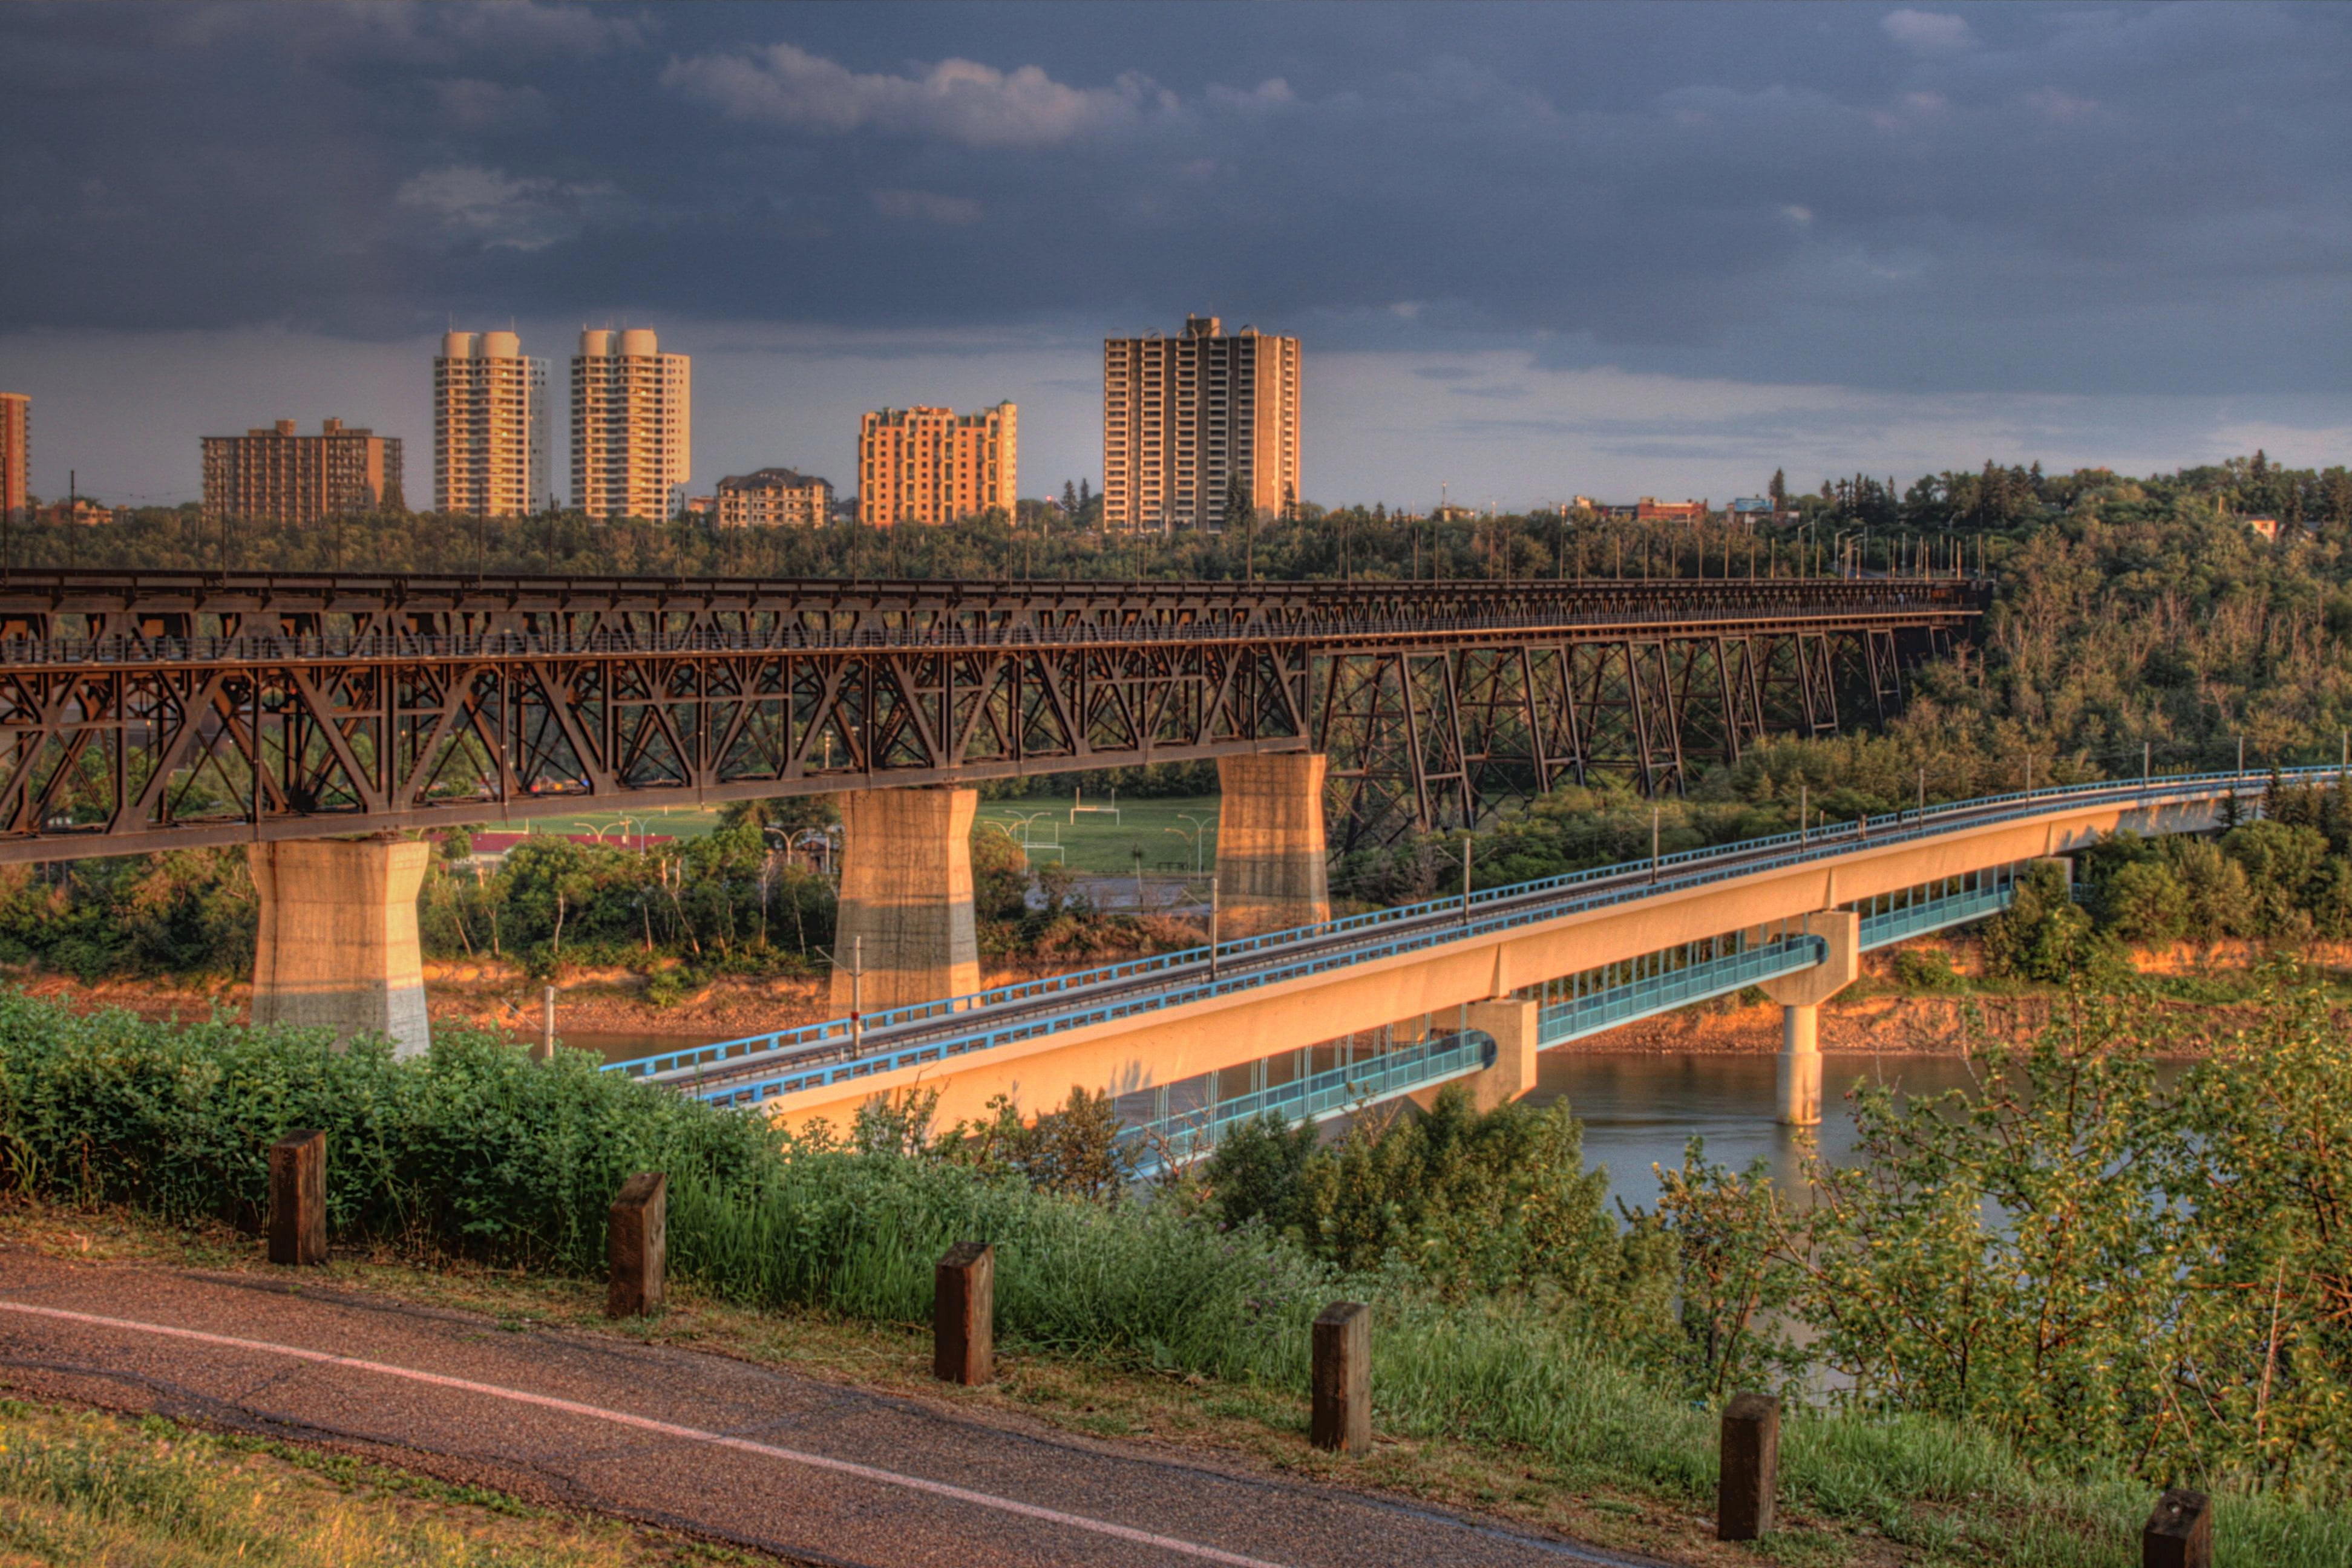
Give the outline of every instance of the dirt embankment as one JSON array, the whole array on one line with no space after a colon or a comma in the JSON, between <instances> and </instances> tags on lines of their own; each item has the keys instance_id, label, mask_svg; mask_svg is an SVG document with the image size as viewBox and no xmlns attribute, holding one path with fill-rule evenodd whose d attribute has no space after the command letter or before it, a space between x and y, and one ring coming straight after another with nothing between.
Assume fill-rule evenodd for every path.
<instances>
[{"instance_id":1,"label":"dirt embankment","mask_svg":"<svg viewBox=\"0 0 2352 1568\"><path fill-rule=\"evenodd\" d=\"M566 968L558 980L558 1032L674 1037L681 1040L709 1040L791 1027L835 1016L825 977L719 978L688 988L657 987L631 968ZM2025 1040L2043 1027L2063 998L2048 994L1891 995L1867 988L1821 1010L1820 1044L1828 1051L1957 1051L1978 1031ZM541 1030L541 985L517 965L485 961L430 961L424 966L430 1017L437 1023L462 1023L531 1036ZM1728 998L1625 1026L1570 1048L1606 1051L1766 1052L1779 1050L1781 1015L1776 1006L1738 1004ZM251 989L247 982L151 980L88 982L21 971L5 977L36 995L61 998L87 1009L120 1007L156 1019L245 1019ZM2132 955L2141 973L2166 976L2242 973L2263 957L2258 944L2232 940L2210 944L2179 944ZM1864 977L1883 988L1896 983L1895 954L1940 955L1956 976L1981 977L1981 956L1971 938L1932 938L1867 956ZM1111 961L1096 957L991 967L983 982L992 988ZM2304 955L2319 967L2352 970L2352 943L2310 943ZM2242 1009L2180 1003L2217 1032L2242 1026Z\"/></svg>"},{"instance_id":2,"label":"dirt embankment","mask_svg":"<svg viewBox=\"0 0 2352 1568\"><path fill-rule=\"evenodd\" d=\"M624 968L565 969L558 982L558 1032L673 1036L682 1040L708 1040L791 1027L835 1016L825 977L719 978L677 991L660 1001L642 974ZM83 982L66 977L19 972L5 977L33 995L62 999L86 1011L119 1008L158 1020L195 1021L216 1016L241 1021L249 1016L251 988L247 982L156 979ZM535 1037L541 1027L542 985L518 966L493 961L434 962L424 965L429 1016L436 1024L464 1024ZM992 988L1060 972L1063 966L1034 965L987 970L982 983Z\"/></svg>"}]
</instances>

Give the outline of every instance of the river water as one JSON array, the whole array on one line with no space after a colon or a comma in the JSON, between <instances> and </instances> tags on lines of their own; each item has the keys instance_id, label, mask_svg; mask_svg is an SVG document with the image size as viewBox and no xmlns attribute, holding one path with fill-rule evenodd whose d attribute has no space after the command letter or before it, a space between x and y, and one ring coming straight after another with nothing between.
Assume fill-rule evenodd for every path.
<instances>
[{"instance_id":1,"label":"river water","mask_svg":"<svg viewBox=\"0 0 2352 1568\"><path fill-rule=\"evenodd\" d=\"M1583 1151L1587 1164L1607 1169L1612 1206L1653 1207L1660 1190L1652 1166L1680 1166L1689 1137L1702 1136L1709 1161L1740 1170L1759 1157L1769 1160L1776 1186L1789 1192L1801 1187L1798 1132L1776 1123L1776 1058L1770 1054L1583 1051L1541 1052L1538 1082L1528 1103L1543 1105L1564 1097L1584 1127ZM1849 1163L1856 1132L1842 1096L1856 1079L1884 1081L1909 1094L1932 1094L1970 1083L1968 1063L1954 1054L1823 1052L1823 1122L1812 1133L1823 1155L1832 1164Z\"/></svg>"},{"instance_id":2,"label":"river water","mask_svg":"<svg viewBox=\"0 0 2352 1568\"><path fill-rule=\"evenodd\" d=\"M1559 1050L1539 1054L1539 1080L1528 1103L1541 1105L1564 1098L1584 1127L1584 1159L1608 1171L1611 1206L1654 1207L1659 1189L1652 1166L1679 1166L1690 1136L1704 1136L1709 1160L1738 1169L1762 1156L1769 1162L1776 1185L1791 1191L1801 1183L1797 1133L1776 1123L1776 1059L1769 1054ZM1884 1080L1909 1093L1935 1093L1969 1082L1967 1063L1952 1054L1823 1052L1824 1121L1814 1133L1822 1151L1833 1164L1847 1162L1856 1131L1841 1097L1856 1078ZM677 1037L579 1032L565 1036L565 1043L596 1051L608 1062L689 1047L696 1042Z\"/></svg>"}]
</instances>

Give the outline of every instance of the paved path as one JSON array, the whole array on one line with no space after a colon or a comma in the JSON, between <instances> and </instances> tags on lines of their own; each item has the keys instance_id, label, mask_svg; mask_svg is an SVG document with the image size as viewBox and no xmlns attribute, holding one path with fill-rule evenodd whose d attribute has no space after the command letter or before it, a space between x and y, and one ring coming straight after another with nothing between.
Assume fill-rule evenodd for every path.
<instances>
[{"instance_id":1,"label":"paved path","mask_svg":"<svg viewBox=\"0 0 2352 1568\"><path fill-rule=\"evenodd\" d=\"M0 1251L0 1383L18 1392L196 1418L239 1429L369 1451L423 1470L699 1532L809 1563L873 1566L1050 1564L1318 1568L1327 1564L1493 1565L1631 1564L1638 1560L1395 1500L1248 1473L1202 1458L1096 1442L900 1396L853 1390L723 1357L554 1329L504 1330L491 1319L268 1278L64 1261Z\"/></svg>"}]
</instances>

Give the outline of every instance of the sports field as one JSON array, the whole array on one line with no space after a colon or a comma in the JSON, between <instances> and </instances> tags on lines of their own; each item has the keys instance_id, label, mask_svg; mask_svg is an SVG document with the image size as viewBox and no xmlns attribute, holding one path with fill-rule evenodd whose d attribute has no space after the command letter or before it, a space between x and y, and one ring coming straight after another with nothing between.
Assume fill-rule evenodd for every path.
<instances>
[{"instance_id":1,"label":"sports field","mask_svg":"<svg viewBox=\"0 0 2352 1568\"><path fill-rule=\"evenodd\" d=\"M1074 815L1071 796L1059 797L983 801L978 813L981 823L996 822L1017 841L1028 843L1032 864L1064 863L1075 870L1103 874L1125 874L1135 870L1135 852L1139 849L1146 872L1213 869L1216 849L1217 795L1121 799L1112 815L1110 798L1087 796Z\"/></svg>"},{"instance_id":2,"label":"sports field","mask_svg":"<svg viewBox=\"0 0 2352 1568\"><path fill-rule=\"evenodd\" d=\"M1108 797L1084 796L1075 814L1070 794L982 801L978 813L981 832L1004 831L1028 845L1033 864L1062 863L1080 872L1123 875L1135 871L1135 851L1140 849L1145 872L1213 870L1219 800L1215 795L1122 799L1114 803ZM543 834L646 835L683 840L704 836L717 828L718 809L652 808L530 819L529 831ZM503 831L502 823L481 823L477 831ZM526 824L519 820L510 831L520 831Z\"/></svg>"}]
</instances>

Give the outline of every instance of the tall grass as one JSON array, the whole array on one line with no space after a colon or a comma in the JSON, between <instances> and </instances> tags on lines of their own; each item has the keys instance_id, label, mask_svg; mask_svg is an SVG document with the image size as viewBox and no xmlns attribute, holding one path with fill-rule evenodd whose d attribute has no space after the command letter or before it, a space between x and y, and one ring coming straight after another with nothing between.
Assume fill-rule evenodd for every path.
<instances>
[{"instance_id":1,"label":"tall grass","mask_svg":"<svg viewBox=\"0 0 2352 1568\"><path fill-rule=\"evenodd\" d=\"M17 1184L66 1198L129 1203L170 1218L259 1217L267 1199L267 1145L297 1126L328 1130L330 1218L336 1233L586 1274L601 1270L605 1207L628 1173L656 1168L672 1176L669 1250L675 1272L738 1304L806 1305L860 1319L911 1322L929 1315L934 1260L954 1240L982 1238L998 1248L998 1333L1009 1344L1304 1393L1311 1316L1330 1299L1351 1294L1376 1305L1374 1397L1384 1429L1542 1461L1561 1485L1663 1494L1704 1509L1715 1485L1715 1414L1650 1379L1629 1347L1597 1338L1541 1301L1517 1296L1449 1306L1417 1288L1408 1272L1348 1277L1256 1228L1221 1232L1165 1205L1098 1207L931 1161L791 1144L762 1123L597 1071L578 1057L543 1067L489 1040L446 1030L425 1060L396 1063L378 1047L338 1051L315 1036L223 1025L171 1028L0 994L0 1138ZM2094 1455L2065 1473L2029 1464L1994 1439L1944 1421L1829 1411L1793 1411L1783 1434L1784 1495L1794 1511L1865 1524L1895 1539L1967 1558L2074 1568L2127 1564L2152 1489ZM2224 1563L2336 1568L2352 1560L2352 1521L2324 1507L2224 1485L2219 1507Z\"/></svg>"}]
</instances>

